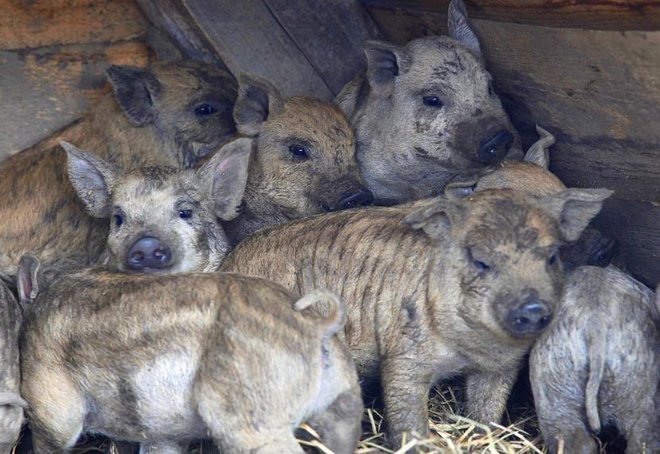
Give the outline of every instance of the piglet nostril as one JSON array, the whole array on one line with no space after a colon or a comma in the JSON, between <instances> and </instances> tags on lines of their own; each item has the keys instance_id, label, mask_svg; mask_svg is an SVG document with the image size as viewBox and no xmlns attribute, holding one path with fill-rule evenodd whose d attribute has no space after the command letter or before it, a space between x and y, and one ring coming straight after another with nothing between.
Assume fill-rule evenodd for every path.
<instances>
[{"instance_id":1,"label":"piglet nostril","mask_svg":"<svg viewBox=\"0 0 660 454\"><path fill-rule=\"evenodd\" d=\"M514 140L513 134L507 130L500 130L492 137L482 140L479 147L478 154L478 159L481 163L488 164L493 164L502 160L512 145Z\"/></svg>"}]
</instances>

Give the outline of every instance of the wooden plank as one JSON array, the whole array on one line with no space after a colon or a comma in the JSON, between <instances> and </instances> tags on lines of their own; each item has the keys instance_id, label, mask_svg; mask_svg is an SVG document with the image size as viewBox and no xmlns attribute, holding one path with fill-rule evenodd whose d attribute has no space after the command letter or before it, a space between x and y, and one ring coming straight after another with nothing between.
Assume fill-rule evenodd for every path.
<instances>
[{"instance_id":1,"label":"wooden plank","mask_svg":"<svg viewBox=\"0 0 660 454\"><path fill-rule=\"evenodd\" d=\"M266 5L263 0L244 0L240 2L229 0L181 0L190 15L231 72L235 75L246 72L271 81L276 86L287 96L296 95L308 95L330 100L334 94L329 88L288 34L281 27Z\"/></svg>"},{"instance_id":2,"label":"wooden plank","mask_svg":"<svg viewBox=\"0 0 660 454\"><path fill-rule=\"evenodd\" d=\"M145 66L149 63L149 52L144 42L130 41L110 45L94 44L42 48L28 51L14 52L0 51L0 103L6 108L0 109L0 121L3 133L0 137L0 160L33 144L82 115L90 104L107 91L105 70L109 64L122 64Z\"/></svg>"},{"instance_id":3,"label":"wooden plank","mask_svg":"<svg viewBox=\"0 0 660 454\"><path fill-rule=\"evenodd\" d=\"M0 0L0 50L12 50L57 45L110 42L141 38L146 31L146 21L140 9L133 0L103 0L35 2L30 1Z\"/></svg>"},{"instance_id":4,"label":"wooden plank","mask_svg":"<svg viewBox=\"0 0 660 454\"><path fill-rule=\"evenodd\" d=\"M376 24L357 1L349 0L328 0L321 2L302 0L265 0L267 7L304 55L331 90L335 94L366 65L366 58L363 51L363 42L368 39L382 38Z\"/></svg>"},{"instance_id":5,"label":"wooden plank","mask_svg":"<svg viewBox=\"0 0 660 454\"><path fill-rule=\"evenodd\" d=\"M213 63L225 67L216 50L199 30L187 10L179 0L136 0L151 23L159 31L155 32L150 31L150 39L159 41L155 48L160 49L162 41L162 33L167 34L174 45L180 52L181 56L195 60Z\"/></svg>"},{"instance_id":6,"label":"wooden plank","mask_svg":"<svg viewBox=\"0 0 660 454\"><path fill-rule=\"evenodd\" d=\"M595 227L607 236L618 239L622 262L627 265L627 271L641 281L653 288L657 286L660 280L660 203L613 198L607 201L601 213L594 222Z\"/></svg>"},{"instance_id":7,"label":"wooden plank","mask_svg":"<svg viewBox=\"0 0 660 454\"><path fill-rule=\"evenodd\" d=\"M466 0L467 9L472 18L553 27L610 30L660 30L660 0L589 0L585 1L563 0ZM421 12L445 13L450 0L361 0L364 5L373 8L398 8Z\"/></svg>"},{"instance_id":8,"label":"wooden plank","mask_svg":"<svg viewBox=\"0 0 660 454\"><path fill-rule=\"evenodd\" d=\"M619 241L626 255L630 271L648 284L655 284L660 277L658 257L660 253L659 221L660 183L660 130L657 126L660 110L660 32L629 32L559 29L474 20L475 29L480 37L487 65L495 78L496 87L527 147L537 138L532 126L538 123L555 134L558 141L551 151L551 168L569 187L607 187L615 190L615 199L607 204L598 220L598 226ZM371 8L370 13L388 39L400 43L427 34L446 34L446 15Z\"/></svg>"}]
</instances>

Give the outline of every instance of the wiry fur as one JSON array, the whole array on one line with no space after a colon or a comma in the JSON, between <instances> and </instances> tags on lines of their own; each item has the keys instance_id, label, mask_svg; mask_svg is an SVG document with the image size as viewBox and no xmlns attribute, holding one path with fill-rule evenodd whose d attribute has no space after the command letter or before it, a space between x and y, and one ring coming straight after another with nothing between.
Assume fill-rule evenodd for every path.
<instances>
[{"instance_id":1,"label":"wiry fur","mask_svg":"<svg viewBox=\"0 0 660 454\"><path fill-rule=\"evenodd\" d=\"M21 398L19 389L20 381L18 338L22 315L17 301L12 292L4 282L0 279L0 452L5 453L10 452L17 441L24 419L23 409L26 405L25 401Z\"/></svg>"},{"instance_id":2,"label":"wiry fur","mask_svg":"<svg viewBox=\"0 0 660 454\"><path fill-rule=\"evenodd\" d=\"M475 419L486 422L499 420L524 355L531 346L533 335L515 336L504 327L502 322L530 293L552 309L558 300L563 280L561 265L549 260L562 240L557 216L547 214L544 208L557 202L553 199L540 202L523 194L505 190L483 192L457 202L435 199L389 208L375 208L317 216L261 231L240 244L223 263L222 270L260 276L273 280L298 293L304 293L313 288L326 288L338 294L347 303L348 317L344 336L362 376L379 375L383 387L386 417L392 442L399 443L402 432L413 431L424 437L428 430L427 395L430 386L439 379L461 374L468 377L468 411ZM584 213L578 209L571 212L567 223L578 221L583 228L594 213ZM484 274L474 267L473 259L489 263L492 271ZM585 202L599 207L606 194L601 194L599 201Z\"/></svg>"},{"instance_id":3,"label":"wiry fur","mask_svg":"<svg viewBox=\"0 0 660 454\"><path fill-rule=\"evenodd\" d=\"M70 178L90 215L104 219L109 228L106 249L98 262L107 269L124 272L134 271L129 267L129 252L135 243L145 237L156 238L171 251L171 263L166 267L155 269L142 268L141 272L162 272L215 271L231 247L219 220L229 220L236 217L246 185L249 159L253 145L251 139L241 138L228 143L200 168L180 170L172 167L145 167L123 174L114 170L111 165L65 143L69 157ZM185 219L179 216L182 210L188 211L191 215ZM123 220L120 225L115 221L118 215Z\"/></svg>"},{"instance_id":4,"label":"wiry fur","mask_svg":"<svg viewBox=\"0 0 660 454\"><path fill-rule=\"evenodd\" d=\"M660 334L653 293L630 276L614 268L581 267L575 270L568 278L562 299L554 321L534 346L530 359L531 379L541 430L551 453L557 452L560 438L564 443L564 453L598 453L597 445L590 435L596 434L606 425L615 424L627 439L627 454L654 453L660 449L660 437L657 424L659 409L654 401L660 380Z\"/></svg>"},{"instance_id":5,"label":"wiry fur","mask_svg":"<svg viewBox=\"0 0 660 454\"><path fill-rule=\"evenodd\" d=\"M375 194L376 198L403 202L440 194L445 184L462 172L486 166L477 160L480 145L501 130L507 130L514 135L514 144L506 158L520 159L522 155L518 138L492 86L492 79L474 45L476 39L464 14L465 8L450 8L450 23L460 23L460 29L470 31L459 36L446 37L434 36L415 39L403 47L381 42L368 42L365 48L368 62L366 71L347 84L338 95L336 101L349 118L357 139L357 157L366 186ZM423 98L427 96L436 96L443 102L441 108L424 105Z\"/></svg>"},{"instance_id":6,"label":"wiry fur","mask_svg":"<svg viewBox=\"0 0 660 454\"><path fill-rule=\"evenodd\" d=\"M114 67L109 71L116 91L103 97L86 117L33 147L11 156L0 164L0 197L8 203L0 204L0 271L14 274L20 257L27 251L35 251L43 261L49 263L67 257L79 264L91 263L101 253L107 232L103 223L86 215L67 178L66 169L66 155L59 144L63 139L90 151L120 168L129 169L152 165L189 166L200 156L214 149L236 130L230 113L236 94L236 83L228 73L204 63L179 61L158 63L147 70ZM131 120L136 100L125 90L133 84L138 85L141 94L151 89L148 99L142 99L143 104L148 107L150 115L136 128ZM216 114L200 119L193 114L195 107L208 101L219 108ZM117 102L119 97L124 105Z\"/></svg>"},{"instance_id":7,"label":"wiry fur","mask_svg":"<svg viewBox=\"0 0 660 454\"><path fill-rule=\"evenodd\" d=\"M35 301L30 301L21 343L23 376L22 391L30 406L28 413L36 452L67 452L82 433L103 433L115 439L142 442L142 452L180 452L193 439L211 437L223 452L240 453L303 452L292 434L297 425L305 421L317 430L326 444L337 453L353 453L359 434L362 408L357 377L348 352L331 332L339 321L322 317L310 307L295 311L296 297L278 285L261 279L229 274L182 274L166 276L126 275L87 270L74 275L65 275L41 286ZM316 295L317 305L327 297ZM331 304L342 305L332 296Z\"/></svg>"},{"instance_id":8,"label":"wiry fur","mask_svg":"<svg viewBox=\"0 0 660 454\"><path fill-rule=\"evenodd\" d=\"M301 97L282 98L276 89L265 82L244 75L240 80L239 94L234 114L240 132L255 138L256 148L251 157L247 187L240 215L226 226L229 238L235 244L261 228L320 213L340 209L340 203L346 196L363 190L355 156L355 143L353 133L343 113L336 107L328 103L311 98ZM292 146L304 146L308 152L308 159L298 159L288 148Z\"/></svg>"}]
</instances>

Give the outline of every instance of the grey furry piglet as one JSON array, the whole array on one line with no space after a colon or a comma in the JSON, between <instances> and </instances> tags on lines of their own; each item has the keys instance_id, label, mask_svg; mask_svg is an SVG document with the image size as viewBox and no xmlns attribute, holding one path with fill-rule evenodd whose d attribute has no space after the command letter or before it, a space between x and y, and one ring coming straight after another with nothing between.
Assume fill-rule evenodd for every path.
<instances>
[{"instance_id":1,"label":"grey furry piglet","mask_svg":"<svg viewBox=\"0 0 660 454\"><path fill-rule=\"evenodd\" d=\"M18 337L22 318L22 314L17 301L9 287L0 275L0 453L10 452L18 439L24 419L23 409L27 406L26 402L21 398L19 390L20 380Z\"/></svg>"},{"instance_id":2,"label":"grey furry piglet","mask_svg":"<svg viewBox=\"0 0 660 454\"><path fill-rule=\"evenodd\" d=\"M660 453L660 432L658 425L658 410L653 398L657 396L660 377L660 338L658 309L655 305L653 292L631 277L613 267L601 268L587 266L576 269L568 278L559 309L552 324L536 343L530 357L531 380L541 431L551 453L556 453L562 443L567 454L598 453L597 445L592 436L608 425L615 424L627 440L626 454Z\"/></svg>"},{"instance_id":3,"label":"grey furry piglet","mask_svg":"<svg viewBox=\"0 0 660 454\"><path fill-rule=\"evenodd\" d=\"M71 275L49 277L39 272L39 263L32 256L22 258L19 273L19 295L28 307L21 342L22 392L29 405L28 415L36 453L69 452L80 436L91 432L141 444L141 452L181 453L190 440L211 438L224 453L303 453L292 432L300 423L307 422L334 453L353 453L360 433L362 405L355 367L345 347L335 336L345 322L345 305L329 292L313 291L300 298L276 284L262 279L230 274L210 273L163 275L127 275L90 270Z\"/></svg>"},{"instance_id":4,"label":"grey furry piglet","mask_svg":"<svg viewBox=\"0 0 660 454\"><path fill-rule=\"evenodd\" d=\"M522 153L519 139L493 87L492 77L485 68L478 39L469 22L463 0L452 0L448 12L449 36L429 36L416 39L403 46L380 41L368 41L364 44L368 68L344 86L335 100L349 118L357 139L357 159L366 185L377 198L399 203L439 195L446 184L458 175L495 164L505 159L521 159Z\"/></svg>"}]
</instances>

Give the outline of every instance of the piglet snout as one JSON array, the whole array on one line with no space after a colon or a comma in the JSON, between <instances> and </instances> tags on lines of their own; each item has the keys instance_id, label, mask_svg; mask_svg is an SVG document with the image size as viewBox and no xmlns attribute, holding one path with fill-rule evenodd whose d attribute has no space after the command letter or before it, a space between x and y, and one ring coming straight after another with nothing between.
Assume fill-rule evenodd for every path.
<instances>
[{"instance_id":1,"label":"piglet snout","mask_svg":"<svg viewBox=\"0 0 660 454\"><path fill-rule=\"evenodd\" d=\"M158 239L153 237L143 237L134 243L128 252L127 261L127 265L131 270L142 271L146 269L162 269L170 266L172 259L172 253L169 247Z\"/></svg>"},{"instance_id":2,"label":"piglet snout","mask_svg":"<svg viewBox=\"0 0 660 454\"><path fill-rule=\"evenodd\" d=\"M537 298L529 298L517 307L509 312L505 320L505 326L512 334L521 336L538 334L545 329L552 319L552 312L549 306Z\"/></svg>"}]
</instances>

